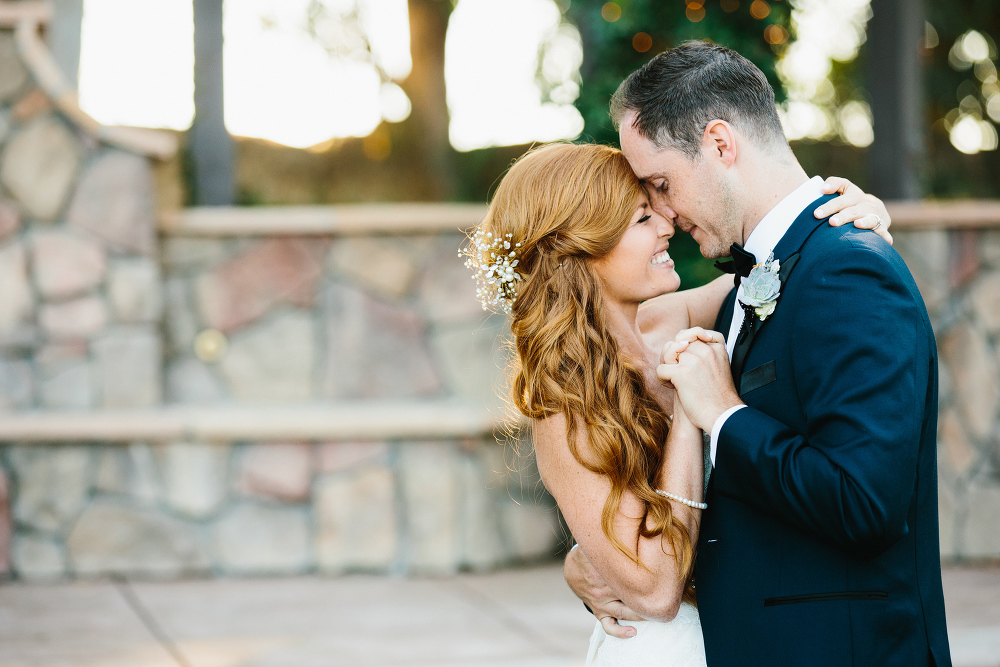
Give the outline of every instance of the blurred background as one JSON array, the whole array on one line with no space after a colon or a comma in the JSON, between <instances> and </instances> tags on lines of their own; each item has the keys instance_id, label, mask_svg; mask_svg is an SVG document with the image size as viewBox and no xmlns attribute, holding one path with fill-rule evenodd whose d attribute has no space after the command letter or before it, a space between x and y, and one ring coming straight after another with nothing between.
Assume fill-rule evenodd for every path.
<instances>
[{"instance_id":1,"label":"blurred background","mask_svg":"<svg viewBox=\"0 0 1000 667\"><path fill-rule=\"evenodd\" d=\"M1000 218L998 164L1000 5L991 0L501 0L2 0L0 4L0 576L0 614L7 629L0 664L423 664L409 648L394 657L359 659L399 645L385 627L442 617L473 635L449 664L509 650L556 660L515 664L578 664L592 622L561 583L557 560L572 540L533 468L529 440L506 403L506 321L483 312L457 251L511 161L536 144L559 139L618 143L606 108L619 81L658 52L691 39L711 39L750 57L770 78L789 142L809 174L845 176L888 202L897 248L913 271L935 325L942 368L939 450L941 545L963 664L997 664L1000 633ZM345 596L374 619L365 629L333 632L319 621L352 611L318 606L308 620L280 611L287 628L309 625L326 660L280 653L264 628L227 628L230 644L211 644L203 629L248 607L257 616ZM671 244L685 287L718 275L681 234ZM141 634L98 646L124 607ZM52 619L92 604L106 616L103 626ZM435 650L454 643L424 626L406 631ZM555 637L539 635L537 625L567 630ZM426 580L452 592L430 594ZM83 644L101 658L79 658ZM407 611L379 622L397 604Z\"/></svg>"},{"instance_id":2,"label":"blurred background","mask_svg":"<svg viewBox=\"0 0 1000 667\"><path fill-rule=\"evenodd\" d=\"M766 72L776 91L788 138L809 173L842 175L888 199L996 197L996 124L1000 119L1000 94L995 77L997 7L995 2L884 2L875 17L871 2L778 1L575 2L564 0L463 1L341 0L246 1L227 5L221 26L193 12L191 2L136 3L125 0L86 0L78 65L80 106L102 123L171 128L188 134L196 115L194 38L201 21L206 72L221 68L205 85L198 118L221 115L231 136L231 190L218 202L199 192L195 165L185 162L183 202L250 205L340 203L363 201L485 201L503 168L532 143L568 138L614 144L618 140L607 116L608 99L622 79L656 53L689 39L710 39L739 50ZM885 125L884 150L909 167L895 188L870 177L877 163L873 109ZM685 267L694 282L713 275Z\"/></svg>"}]
</instances>

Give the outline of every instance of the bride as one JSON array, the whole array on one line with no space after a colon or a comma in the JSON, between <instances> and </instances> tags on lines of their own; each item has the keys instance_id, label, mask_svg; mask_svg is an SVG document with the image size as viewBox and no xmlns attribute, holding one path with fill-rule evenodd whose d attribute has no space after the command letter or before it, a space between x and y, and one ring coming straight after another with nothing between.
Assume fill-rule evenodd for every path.
<instances>
[{"instance_id":1,"label":"bride","mask_svg":"<svg viewBox=\"0 0 1000 667\"><path fill-rule=\"evenodd\" d=\"M677 292L680 282L667 248L675 230L671 221L656 213L621 152L608 146L556 144L529 151L512 166L497 190L486 217L463 252L476 275L484 307L509 313L517 355L513 370L513 403L532 422L535 454L543 482L556 501L578 545L579 555L608 584L610 598L620 601L621 618L598 618L586 664L603 666L657 664L685 667L705 666L704 648L691 578L705 482L702 433L689 422L671 388L656 377L660 349L681 330L695 326L710 329L733 281L726 275L703 287ZM858 204L844 215L862 227L863 192L841 179L829 179L826 190L846 193L831 203L833 212Z\"/></svg>"}]
</instances>

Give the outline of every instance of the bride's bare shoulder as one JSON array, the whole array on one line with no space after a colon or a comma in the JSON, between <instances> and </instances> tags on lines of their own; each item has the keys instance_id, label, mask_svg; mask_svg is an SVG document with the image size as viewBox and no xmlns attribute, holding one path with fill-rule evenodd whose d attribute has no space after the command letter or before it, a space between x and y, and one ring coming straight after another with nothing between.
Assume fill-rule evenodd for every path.
<instances>
[{"instance_id":1,"label":"bride's bare shoulder","mask_svg":"<svg viewBox=\"0 0 1000 667\"><path fill-rule=\"evenodd\" d=\"M694 326L698 326L708 329L713 327L718 313L727 295L732 289L732 279L725 275L707 284L694 288L661 295L642 303L638 309L637 324L647 344L657 349L662 344L673 339L679 331Z\"/></svg>"},{"instance_id":2,"label":"bride's bare shoulder","mask_svg":"<svg viewBox=\"0 0 1000 667\"><path fill-rule=\"evenodd\" d=\"M685 292L673 292L656 297L641 303L637 313L637 324L646 344L655 349L659 349L665 342L673 340L678 332L691 326L686 300Z\"/></svg>"}]
</instances>

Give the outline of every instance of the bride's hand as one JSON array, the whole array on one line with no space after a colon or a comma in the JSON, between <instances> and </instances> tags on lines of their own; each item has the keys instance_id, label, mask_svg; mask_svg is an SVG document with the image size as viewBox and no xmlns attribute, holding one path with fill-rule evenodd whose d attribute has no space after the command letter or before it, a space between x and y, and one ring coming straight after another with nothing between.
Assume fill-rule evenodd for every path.
<instances>
[{"instance_id":1,"label":"bride's hand","mask_svg":"<svg viewBox=\"0 0 1000 667\"><path fill-rule=\"evenodd\" d=\"M675 390L675 402L681 402L687 409L687 415L696 427L706 432L710 432L716 419L728 409L743 402L734 388L730 368L730 362L722 334L699 327L692 327L677 334L675 341L665 344L660 363L655 372L661 381L672 383Z\"/></svg>"},{"instance_id":2,"label":"bride's hand","mask_svg":"<svg viewBox=\"0 0 1000 667\"><path fill-rule=\"evenodd\" d=\"M725 345L725 338L721 333L695 326L681 331L676 334L675 339L664 344L661 353L660 364L678 364L679 355L686 350L690 344L696 341Z\"/></svg>"},{"instance_id":3,"label":"bride's hand","mask_svg":"<svg viewBox=\"0 0 1000 667\"><path fill-rule=\"evenodd\" d=\"M873 195L867 194L856 185L846 179L838 177L830 177L824 182L823 191L826 194L840 193L840 196L826 203L815 211L816 218L821 218L833 215L829 222L834 226L840 226L849 222L859 229L868 229L874 231L892 245L893 239L888 230L891 224L891 218L882 201Z\"/></svg>"}]
</instances>

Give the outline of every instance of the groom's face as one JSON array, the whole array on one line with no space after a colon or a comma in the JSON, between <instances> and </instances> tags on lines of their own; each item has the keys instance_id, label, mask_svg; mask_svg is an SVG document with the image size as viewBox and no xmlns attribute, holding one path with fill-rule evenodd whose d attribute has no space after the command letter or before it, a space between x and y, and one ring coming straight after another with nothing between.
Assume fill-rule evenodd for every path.
<instances>
[{"instance_id":1,"label":"groom's face","mask_svg":"<svg viewBox=\"0 0 1000 667\"><path fill-rule=\"evenodd\" d=\"M620 135L622 150L633 170L643 183L654 210L691 235L699 245L702 254L708 258L727 257L731 243L743 241L735 200L725 179L712 159L712 151L693 159L678 150L660 148L640 134L633 126L636 112L629 112L622 120Z\"/></svg>"}]
</instances>

